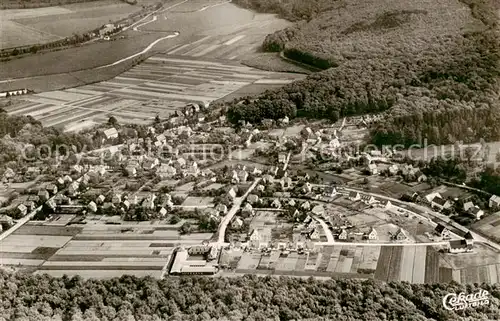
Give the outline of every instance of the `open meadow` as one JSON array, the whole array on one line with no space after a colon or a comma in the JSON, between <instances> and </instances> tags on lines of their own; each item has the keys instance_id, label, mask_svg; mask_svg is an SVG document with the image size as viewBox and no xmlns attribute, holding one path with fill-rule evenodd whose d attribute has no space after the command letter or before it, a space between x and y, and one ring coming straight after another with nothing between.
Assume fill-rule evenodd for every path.
<instances>
[{"instance_id":1,"label":"open meadow","mask_svg":"<svg viewBox=\"0 0 500 321\"><path fill-rule=\"evenodd\" d=\"M37 44L48 42L71 36L74 34L82 34L108 23L126 17L130 14L140 10L141 6L133 6L118 0L104 0L87 3L39 8L33 8L28 10L22 9L14 9L0 10L0 20L2 20L2 37L0 37L0 49Z\"/></svg>"}]
</instances>

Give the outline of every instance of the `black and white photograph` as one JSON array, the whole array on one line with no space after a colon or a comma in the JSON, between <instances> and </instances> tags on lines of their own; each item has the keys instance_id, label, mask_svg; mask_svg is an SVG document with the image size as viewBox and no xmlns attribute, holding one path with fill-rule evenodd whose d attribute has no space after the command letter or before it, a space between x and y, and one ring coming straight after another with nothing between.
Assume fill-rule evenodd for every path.
<instances>
[{"instance_id":1,"label":"black and white photograph","mask_svg":"<svg viewBox=\"0 0 500 321\"><path fill-rule=\"evenodd\" d=\"M500 321L500 0L0 0L0 321Z\"/></svg>"}]
</instances>

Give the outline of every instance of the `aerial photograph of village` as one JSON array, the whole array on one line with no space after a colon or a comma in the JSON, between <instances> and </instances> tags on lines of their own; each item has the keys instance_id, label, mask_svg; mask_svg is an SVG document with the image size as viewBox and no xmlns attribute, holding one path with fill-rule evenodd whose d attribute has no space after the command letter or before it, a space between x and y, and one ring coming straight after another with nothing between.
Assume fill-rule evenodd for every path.
<instances>
[{"instance_id":1,"label":"aerial photograph of village","mask_svg":"<svg viewBox=\"0 0 500 321\"><path fill-rule=\"evenodd\" d=\"M4 0L0 6L0 320L390 320L500 320L500 50L498 18L500 3L495 0L388 1L384 0L92 0Z\"/></svg>"}]
</instances>

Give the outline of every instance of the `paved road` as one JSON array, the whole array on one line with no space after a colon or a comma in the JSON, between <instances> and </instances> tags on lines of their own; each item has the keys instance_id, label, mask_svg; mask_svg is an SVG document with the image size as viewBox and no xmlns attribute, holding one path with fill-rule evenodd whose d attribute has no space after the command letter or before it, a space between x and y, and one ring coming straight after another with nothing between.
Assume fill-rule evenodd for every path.
<instances>
[{"instance_id":1,"label":"paved road","mask_svg":"<svg viewBox=\"0 0 500 321\"><path fill-rule=\"evenodd\" d=\"M257 185L260 182L261 178L257 178L242 197L239 197L234 200L233 205L226 215L222 220L219 226L218 233L218 238L217 242L213 245L219 247L225 245L224 241L225 233L227 226L230 222L239 209L240 209L243 202L246 198L253 190Z\"/></svg>"}]
</instances>

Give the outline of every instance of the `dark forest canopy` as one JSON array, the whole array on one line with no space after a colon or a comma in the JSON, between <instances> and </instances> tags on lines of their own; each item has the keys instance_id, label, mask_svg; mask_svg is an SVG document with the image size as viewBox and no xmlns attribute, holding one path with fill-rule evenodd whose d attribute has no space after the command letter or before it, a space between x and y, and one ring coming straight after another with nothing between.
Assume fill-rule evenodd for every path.
<instances>
[{"instance_id":1,"label":"dark forest canopy","mask_svg":"<svg viewBox=\"0 0 500 321\"><path fill-rule=\"evenodd\" d=\"M158 280L149 277L141 278L130 276L105 280L83 280L78 277L53 278L47 275L12 274L0 271L1 296L0 320L61 320L68 321L93 320L126 321L177 320L297 320L301 319L320 320L364 320L368 321L381 320L403 321L408 320L461 320L463 316L471 320L500 320L500 287L485 284L464 286L455 283L447 284L414 284L394 282L384 283L371 280L362 281L349 279L321 281L311 279L283 278L249 276L229 278L169 278ZM488 291L491 295L490 305L466 309L457 313L445 310L441 299L449 292L457 293L461 292L474 293L480 289Z\"/></svg>"},{"instance_id":2,"label":"dark forest canopy","mask_svg":"<svg viewBox=\"0 0 500 321\"><path fill-rule=\"evenodd\" d=\"M356 0L334 1L328 5L323 1L306 1L309 14L299 14L300 1L268 1L266 5L261 0L237 0L237 3L263 11L274 12L295 21L305 16L309 20L300 22L291 27L268 36L263 45L268 51L283 51L286 56L325 70L277 90L269 91L242 104L229 104L228 118L235 123L241 120L257 123L266 118L295 117L325 118L333 121L345 116L383 112L387 114L382 123L372 129L373 141L378 144L403 143L409 145L427 138L430 143L441 144L462 140L466 142L476 141L480 138L494 140L500 138L500 105L498 97L500 54L496 9L486 0L448 0L444 2L428 2L376 0Z\"/></svg>"}]
</instances>

